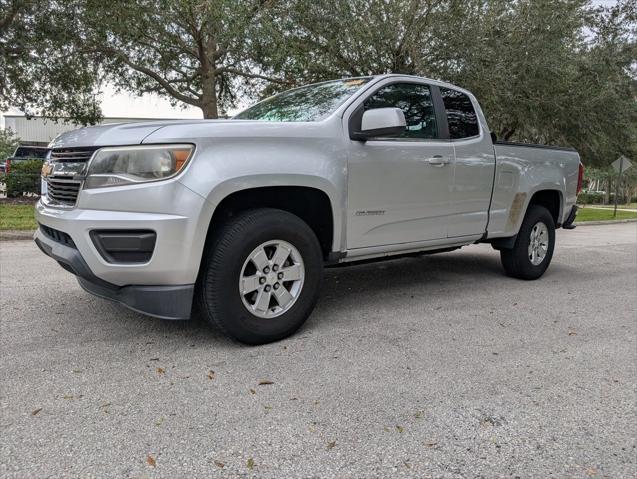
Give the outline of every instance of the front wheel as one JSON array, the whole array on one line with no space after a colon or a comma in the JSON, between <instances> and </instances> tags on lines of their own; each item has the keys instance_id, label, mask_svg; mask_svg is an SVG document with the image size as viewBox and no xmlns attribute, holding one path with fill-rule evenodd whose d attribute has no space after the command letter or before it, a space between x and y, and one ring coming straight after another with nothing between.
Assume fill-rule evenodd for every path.
<instances>
[{"instance_id":1,"label":"front wheel","mask_svg":"<svg viewBox=\"0 0 637 479\"><path fill-rule=\"evenodd\" d=\"M225 224L217 234L204 262L200 288L205 316L229 336L241 342L249 344L261 344L281 339L295 332L304 322L311 313L318 297L323 269L321 248L315 234L307 224L295 215L281 210L263 208L248 211L240 214Z\"/></svg>"},{"instance_id":2,"label":"front wheel","mask_svg":"<svg viewBox=\"0 0 637 479\"><path fill-rule=\"evenodd\" d=\"M544 207L537 205L530 205L526 214L517 237L513 249L501 249L501 261L506 274L519 279L534 280L542 276L551 262L555 244L555 225L551 213Z\"/></svg>"}]
</instances>

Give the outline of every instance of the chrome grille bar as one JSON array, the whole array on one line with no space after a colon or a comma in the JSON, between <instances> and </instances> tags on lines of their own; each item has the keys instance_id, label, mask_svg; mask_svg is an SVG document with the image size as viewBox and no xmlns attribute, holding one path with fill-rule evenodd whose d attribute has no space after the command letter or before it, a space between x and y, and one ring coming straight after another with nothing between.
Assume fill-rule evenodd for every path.
<instances>
[{"instance_id":1,"label":"chrome grille bar","mask_svg":"<svg viewBox=\"0 0 637 479\"><path fill-rule=\"evenodd\" d=\"M80 148L66 149L62 148L58 149L54 149L51 151L50 160L62 162L66 161L81 162L85 162L89 160L93 154L98 148L96 147L92 147L88 148Z\"/></svg>"},{"instance_id":2,"label":"chrome grille bar","mask_svg":"<svg viewBox=\"0 0 637 479\"><path fill-rule=\"evenodd\" d=\"M57 205L65 207L73 207L76 203L82 183L86 165L98 147L85 147L81 148L60 148L52 149L48 161L53 167L53 172L52 176L45 177L47 188L46 198L51 205Z\"/></svg>"}]
</instances>

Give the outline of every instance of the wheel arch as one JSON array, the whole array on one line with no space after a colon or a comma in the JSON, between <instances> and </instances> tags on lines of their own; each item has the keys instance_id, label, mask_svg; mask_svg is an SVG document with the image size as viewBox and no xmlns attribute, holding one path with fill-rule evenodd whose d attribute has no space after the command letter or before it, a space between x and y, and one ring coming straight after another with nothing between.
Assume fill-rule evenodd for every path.
<instances>
[{"instance_id":1,"label":"wheel arch","mask_svg":"<svg viewBox=\"0 0 637 479\"><path fill-rule=\"evenodd\" d=\"M338 249L341 228L337 207L334 203L334 195L330 195L330 190L316 185L300 184L278 184L274 181L264 185L247 184L243 182L239 184L227 185L214 195L212 201L216 205L208 226L207 239L211 236L216 226L241 211L258 208L274 208L283 210L294 214L307 223L317 236L325 260L329 258L331 252Z\"/></svg>"},{"instance_id":2,"label":"wheel arch","mask_svg":"<svg viewBox=\"0 0 637 479\"><path fill-rule=\"evenodd\" d=\"M561 226L561 220L563 212L563 195L561 191L556 189L540 189L532 194L527 205L526 212L531 205L537 205L545 207L550 212L557 229Z\"/></svg>"}]
</instances>

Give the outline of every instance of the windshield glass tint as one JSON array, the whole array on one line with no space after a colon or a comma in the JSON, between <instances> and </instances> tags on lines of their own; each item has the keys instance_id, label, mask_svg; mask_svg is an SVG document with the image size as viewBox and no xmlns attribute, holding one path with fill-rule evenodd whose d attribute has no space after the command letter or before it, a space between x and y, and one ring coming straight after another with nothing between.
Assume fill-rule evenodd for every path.
<instances>
[{"instance_id":1,"label":"windshield glass tint","mask_svg":"<svg viewBox=\"0 0 637 479\"><path fill-rule=\"evenodd\" d=\"M311 85L288 91L269 98L247 109L235 116L234 119L247 120L280 121L285 122L317 121L321 120L329 115L359 89L372 78L357 78L351 79L334 81Z\"/></svg>"}]
</instances>

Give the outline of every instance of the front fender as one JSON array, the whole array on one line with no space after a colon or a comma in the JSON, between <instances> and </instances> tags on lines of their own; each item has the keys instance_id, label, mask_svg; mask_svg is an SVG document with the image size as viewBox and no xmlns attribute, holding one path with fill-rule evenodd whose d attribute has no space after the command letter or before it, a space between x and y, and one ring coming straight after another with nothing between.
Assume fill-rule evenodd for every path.
<instances>
[{"instance_id":1,"label":"front fender","mask_svg":"<svg viewBox=\"0 0 637 479\"><path fill-rule=\"evenodd\" d=\"M206 197L207 201L215 208L229 195L243 190L267 187L306 187L318 190L326 194L329 199L333 217L333 232L332 251L340 251L342 243L343 223L341 200L341 196L334 185L326 179L318 176L298 174L259 174L239 176L216 184ZM209 223L212 218L207 218Z\"/></svg>"}]
</instances>

